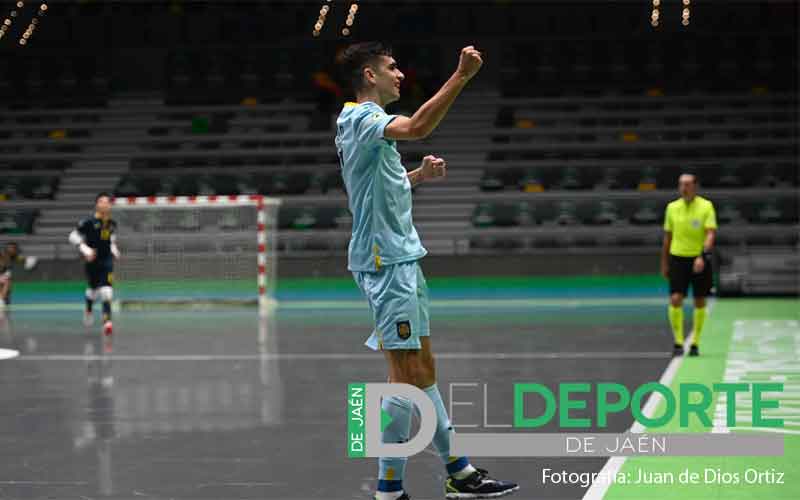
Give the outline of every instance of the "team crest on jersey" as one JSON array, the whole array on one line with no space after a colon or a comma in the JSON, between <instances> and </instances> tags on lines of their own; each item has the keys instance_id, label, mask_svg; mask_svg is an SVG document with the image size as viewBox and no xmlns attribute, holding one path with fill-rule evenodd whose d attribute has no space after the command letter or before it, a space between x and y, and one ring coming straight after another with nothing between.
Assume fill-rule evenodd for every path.
<instances>
[{"instance_id":1,"label":"team crest on jersey","mask_svg":"<svg viewBox=\"0 0 800 500\"><path fill-rule=\"evenodd\" d=\"M377 113L377 112L373 114L372 119L375 121L379 120L381 117L381 113Z\"/></svg>"},{"instance_id":2,"label":"team crest on jersey","mask_svg":"<svg viewBox=\"0 0 800 500\"><path fill-rule=\"evenodd\" d=\"M401 339L406 340L410 337L411 333L411 327L409 321L396 322L397 332L398 335Z\"/></svg>"},{"instance_id":3,"label":"team crest on jersey","mask_svg":"<svg viewBox=\"0 0 800 500\"><path fill-rule=\"evenodd\" d=\"M691 222L692 227L696 229L698 229L700 226L700 221L697 219L693 219Z\"/></svg>"}]
</instances>

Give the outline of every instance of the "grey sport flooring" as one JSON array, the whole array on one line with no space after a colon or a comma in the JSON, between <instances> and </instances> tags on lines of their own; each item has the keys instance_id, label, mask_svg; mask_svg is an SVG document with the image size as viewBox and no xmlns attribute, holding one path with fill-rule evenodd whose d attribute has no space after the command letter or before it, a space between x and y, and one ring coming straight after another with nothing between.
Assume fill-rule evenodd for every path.
<instances>
[{"instance_id":1,"label":"grey sport flooring","mask_svg":"<svg viewBox=\"0 0 800 500\"><path fill-rule=\"evenodd\" d=\"M260 318L252 308L205 311L124 311L116 315L114 337L104 340L97 325L86 330L79 310L17 310L0 319L0 348L20 350L20 357L0 361L0 499L367 499L375 488L376 459L348 459L346 452L346 390L348 382L385 382L385 360L362 345L371 328L367 308L305 307L298 303ZM552 386L567 381L619 382L631 387L658 380L668 363L671 344L661 304L613 304L518 305L490 308L447 306L432 308L433 347L438 356L439 386L447 405L451 383L478 385L455 387L457 400L475 405L455 407L454 425L483 424L483 392L486 387L488 424L512 423L512 385L516 382L537 382ZM518 481L522 488L512 499L579 499L585 491L580 487L541 485L542 468L597 473L607 459L477 458L472 462L500 478ZM443 498L444 469L438 456L431 449L410 459L404 485L413 499ZM607 432L623 432L631 425L630 415L612 418ZM537 414L537 400L529 400L531 414ZM542 432L558 432L554 424L541 428Z\"/></svg>"}]
</instances>

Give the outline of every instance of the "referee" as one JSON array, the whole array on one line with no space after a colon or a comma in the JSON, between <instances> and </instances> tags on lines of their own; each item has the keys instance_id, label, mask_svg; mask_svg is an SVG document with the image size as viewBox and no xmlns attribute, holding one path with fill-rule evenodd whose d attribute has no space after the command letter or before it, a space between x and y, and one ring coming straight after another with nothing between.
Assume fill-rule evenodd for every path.
<instances>
[{"instance_id":1,"label":"referee","mask_svg":"<svg viewBox=\"0 0 800 500\"><path fill-rule=\"evenodd\" d=\"M697 177L691 174L682 174L678 179L680 198L668 204L665 213L663 243L661 257L661 271L663 276L669 280L670 300L668 315L674 336L674 356L682 355L684 351L683 312L682 304L690 283L692 287L694 301L693 328L694 334L689 356L699 356L699 343L706 315L706 298L712 288L712 276L711 259L717 227L715 211L713 205L709 200L697 195Z\"/></svg>"}]
</instances>

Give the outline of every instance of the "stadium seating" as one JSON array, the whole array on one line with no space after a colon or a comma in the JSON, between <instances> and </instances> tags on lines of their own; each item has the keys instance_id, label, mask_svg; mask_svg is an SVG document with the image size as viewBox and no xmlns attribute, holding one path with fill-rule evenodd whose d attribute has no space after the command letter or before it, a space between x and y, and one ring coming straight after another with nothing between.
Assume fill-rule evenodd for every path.
<instances>
[{"instance_id":1,"label":"stadium seating","mask_svg":"<svg viewBox=\"0 0 800 500\"><path fill-rule=\"evenodd\" d=\"M651 31L639 9L619 7L618 15L608 16L604 7L587 6L585 16L533 16L536 6L523 4L498 8L452 9L450 17L422 16L411 5L400 6L384 21L404 33L426 32L463 33L465 26L484 37L498 73L487 72L464 94L437 132L425 142L403 143L399 148L409 169L430 152L446 157L451 167L445 182L415 188L415 221L431 253L481 251L537 252L555 249L648 248L659 245L664 205L676 196L676 177L685 170L698 175L702 193L717 204L721 245L796 245L798 184L796 90L782 76L797 63L787 30L760 28L778 22L761 11L752 14L753 26L731 14L709 31L688 27L679 37ZM284 251L344 253L351 224L334 144L333 119L341 99L325 98L314 84L313 72L335 73L329 53L316 43L292 38L309 20L290 16L282 2L252 5L254 16L241 16L214 4L191 8L88 2L63 10L61 19L35 35L43 43L41 52L8 52L0 61L0 96L10 109L0 115L0 199L7 226L24 227L34 243L57 244L100 189L122 196L262 194L282 197L279 246ZM402 100L393 110L410 111L435 90L452 63L452 47L443 41L421 44L411 36L399 40L394 50L406 75ZM201 220L171 220L166 216L136 224L165 231L213 231ZM17 225L18 211L42 209ZM260 15L280 19L264 30ZM130 64L113 59L118 50L130 57ZM364 27L373 14L364 9Z\"/></svg>"},{"instance_id":2,"label":"stadium seating","mask_svg":"<svg viewBox=\"0 0 800 500\"><path fill-rule=\"evenodd\" d=\"M26 210L21 209L15 210L8 210L0 207L0 234L11 235L32 234L35 220L38 215L38 211L30 209Z\"/></svg>"}]
</instances>

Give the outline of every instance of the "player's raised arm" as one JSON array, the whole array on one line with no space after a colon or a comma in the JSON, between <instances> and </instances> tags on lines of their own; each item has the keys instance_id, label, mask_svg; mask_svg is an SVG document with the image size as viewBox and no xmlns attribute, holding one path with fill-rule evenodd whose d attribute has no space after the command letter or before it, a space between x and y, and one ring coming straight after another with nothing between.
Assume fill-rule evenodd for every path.
<instances>
[{"instance_id":1,"label":"player's raised arm","mask_svg":"<svg viewBox=\"0 0 800 500\"><path fill-rule=\"evenodd\" d=\"M386 126L384 133L385 138L397 140L417 140L426 138L435 130L467 83L475 76L482 66L483 62L481 53L472 46L467 46L461 52L458 67L454 73L435 95L425 103L410 117L399 116Z\"/></svg>"}]
</instances>

